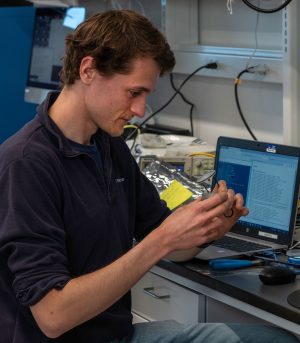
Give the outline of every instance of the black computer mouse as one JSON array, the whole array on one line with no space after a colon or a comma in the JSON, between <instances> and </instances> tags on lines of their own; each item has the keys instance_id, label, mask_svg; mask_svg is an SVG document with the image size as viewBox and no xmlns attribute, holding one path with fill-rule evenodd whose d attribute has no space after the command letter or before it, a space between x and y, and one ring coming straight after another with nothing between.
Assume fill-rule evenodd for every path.
<instances>
[{"instance_id":1,"label":"black computer mouse","mask_svg":"<svg viewBox=\"0 0 300 343\"><path fill-rule=\"evenodd\" d=\"M274 266L267 266L260 272L259 277L262 282L267 285L277 285L290 283L294 281L297 275L297 272L292 268L287 266L281 265L278 265Z\"/></svg>"}]
</instances>

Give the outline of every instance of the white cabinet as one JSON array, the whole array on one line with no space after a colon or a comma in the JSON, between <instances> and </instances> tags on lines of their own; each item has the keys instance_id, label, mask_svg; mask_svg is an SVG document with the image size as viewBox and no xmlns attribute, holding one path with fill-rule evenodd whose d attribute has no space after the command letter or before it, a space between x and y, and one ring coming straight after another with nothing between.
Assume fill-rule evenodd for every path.
<instances>
[{"instance_id":1,"label":"white cabinet","mask_svg":"<svg viewBox=\"0 0 300 343\"><path fill-rule=\"evenodd\" d=\"M167 320L172 319L184 324L201 322L206 323L212 322L219 323L240 323L253 324L258 323L278 326L294 333L300 338L299 333L299 325L272 312L267 311L219 291L218 289L220 285L216 284L211 288L167 269L155 265L135 286L132 291L132 309L134 317L134 323L141 321Z\"/></svg>"},{"instance_id":2,"label":"white cabinet","mask_svg":"<svg viewBox=\"0 0 300 343\"><path fill-rule=\"evenodd\" d=\"M203 288L203 295L201 292L201 284L198 292L191 290L161 276L155 274L150 271L132 288L132 302L133 322L151 321L160 320L167 320L172 319L184 324L203 322L248 323L263 323L263 320L257 317L215 299L205 293L206 287ZM171 274L166 272L166 278ZM178 282L183 281L179 277ZM165 273L162 269L160 273ZM174 273L172 277L177 277Z\"/></svg>"},{"instance_id":3,"label":"white cabinet","mask_svg":"<svg viewBox=\"0 0 300 343\"><path fill-rule=\"evenodd\" d=\"M262 323L263 321L262 319L258 318L240 310L209 297L206 297L206 322L212 322L221 323L219 322L228 323Z\"/></svg>"},{"instance_id":4,"label":"white cabinet","mask_svg":"<svg viewBox=\"0 0 300 343\"><path fill-rule=\"evenodd\" d=\"M205 297L187 289L161 277L149 272L132 288L132 308L133 314L150 321L172 319L182 323L195 323L204 321Z\"/></svg>"}]
</instances>

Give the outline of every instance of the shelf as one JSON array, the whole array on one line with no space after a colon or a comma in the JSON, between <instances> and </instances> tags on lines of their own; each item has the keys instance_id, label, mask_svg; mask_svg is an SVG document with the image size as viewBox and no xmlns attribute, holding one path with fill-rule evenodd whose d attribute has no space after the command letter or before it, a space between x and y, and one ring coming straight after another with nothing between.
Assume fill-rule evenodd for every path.
<instances>
[{"instance_id":1,"label":"shelf","mask_svg":"<svg viewBox=\"0 0 300 343\"><path fill-rule=\"evenodd\" d=\"M214 70L210 69L201 70L200 74L203 76L227 78L235 79L239 72L246 68L248 61L250 66L259 65L265 66L269 71L265 74L253 73L248 73L243 76L244 79L267 82L282 83L282 69L283 55L282 51L270 50L257 50L252 58L253 50L248 49L217 47L194 45L178 45L173 47L175 54L177 63L174 69L174 73L190 74L196 69L201 66L211 62L217 62L219 68Z\"/></svg>"}]
</instances>

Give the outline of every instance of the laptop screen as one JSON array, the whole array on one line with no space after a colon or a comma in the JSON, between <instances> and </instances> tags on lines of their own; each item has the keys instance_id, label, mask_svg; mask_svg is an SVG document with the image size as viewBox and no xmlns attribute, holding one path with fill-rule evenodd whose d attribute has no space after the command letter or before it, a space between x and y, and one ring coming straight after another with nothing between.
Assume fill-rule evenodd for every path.
<instances>
[{"instance_id":1,"label":"laptop screen","mask_svg":"<svg viewBox=\"0 0 300 343\"><path fill-rule=\"evenodd\" d=\"M243 140L221 137L218 143L216 162L216 180L226 180L228 187L234 189L235 192L243 195L245 201L245 205L249 208L249 215L245 217L241 217L233 229L233 231L251 236L284 244L288 244L292 237L298 198L299 180L299 165L300 149L292 147L282 146Z\"/></svg>"}]
</instances>

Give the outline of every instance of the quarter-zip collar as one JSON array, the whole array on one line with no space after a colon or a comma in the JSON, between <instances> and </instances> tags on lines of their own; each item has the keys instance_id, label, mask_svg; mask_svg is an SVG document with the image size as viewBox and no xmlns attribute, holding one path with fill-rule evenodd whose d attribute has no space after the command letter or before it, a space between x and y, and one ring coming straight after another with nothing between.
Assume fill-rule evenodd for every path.
<instances>
[{"instance_id":1,"label":"quarter-zip collar","mask_svg":"<svg viewBox=\"0 0 300 343\"><path fill-rule=\"evenodd\" d=\"M41 123L47 130L54 140L56 140L60 151L66 156L72 157L82 154L76 148L72 147L67 138L63 134L59 128L49 115L49 109L57 99L60 93L59 91L50 91L45 100L38 106L37 111L37 115L38 119ZM101 152L103 159L107 161L110 155L110 139L111 137L100 129L92 136L94 140Z\"/></svg>"},{"instance_id":2,"label":"quarter-zip collar","mask_svg":"<svg viewBox=\"0 0 300 343\"><path fill-rule=\"evenodd\" d=\"M53 91L54 92L49 92L47 98L38 106L37 111L37 118L40 122L45 128L49 134L50 138L54 141L58 148L64 156L69 157L75 157L85 154L74 146L71 145L68 139L64 136L62 132L49 115L49 109L61 92ZM111 155L111 140L116 139L110 136L106 133L100 129L99 129L92 137L100 152L102 158L103 166L103 171L102 180L103 184L106 189L107 198L110 203L111 200L111 194L112 171L113 169ZM96 173L99 173L98 169Z\"/></svg>"}]
</instances>

